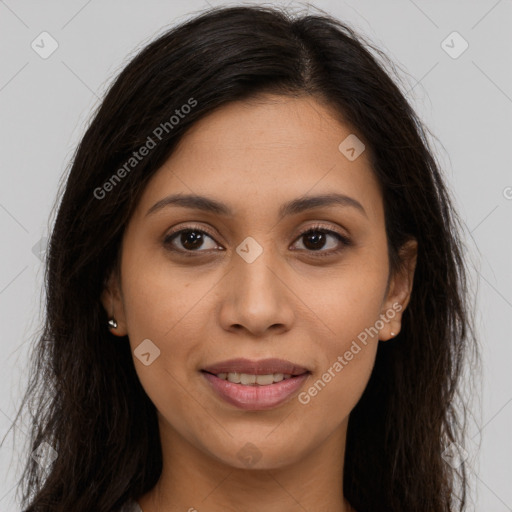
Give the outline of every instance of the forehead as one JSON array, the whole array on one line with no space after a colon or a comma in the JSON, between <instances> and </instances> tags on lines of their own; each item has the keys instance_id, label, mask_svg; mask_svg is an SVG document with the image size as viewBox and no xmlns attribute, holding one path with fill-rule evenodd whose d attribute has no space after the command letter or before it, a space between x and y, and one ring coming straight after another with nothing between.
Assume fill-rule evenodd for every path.
<instances>
[{"instance_id":1,"label":"forehead","mask_svg":"<svg viewBox=\"0 0 512 512\"><path fill-rule=\"evenodd\" d=\"M193 125L181 140L168 160L155 174L144 191L138 210L141 216L157 201L169 194L177 193L202 195L218 198L239 212L257 211L264 205L266 210L280 207L282 203L299 196L332 193L339 193L353 197L364 204L365 210L377 217L383 213L379 187L370 165L368 152L350 126L341 122L334 111L310 96L295 98L271 95L265 95L248 100L232 102L207 115ZM347 144L362 153L354 159L346 156Z\"/></svg>"}]
</instances>

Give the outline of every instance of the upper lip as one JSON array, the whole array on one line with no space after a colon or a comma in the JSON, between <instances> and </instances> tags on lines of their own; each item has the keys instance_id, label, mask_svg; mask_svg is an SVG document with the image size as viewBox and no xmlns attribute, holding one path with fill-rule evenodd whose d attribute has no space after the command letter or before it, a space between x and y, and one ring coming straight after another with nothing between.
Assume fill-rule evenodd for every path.
<instances>
[{"instance_id":1,"label":"upper lip","mask_svg":"<svg viewBox=\"0 0 512 512\"><path fill-rule=\"evenodd\" d=\"M241 373L257 375L265 375L279 373L293 375L300 375L309 372L308 369L299 365L286 360L273 358L258 360L256 361L243 358L238 358L220 362L206 367L201 370L212 374L227 373Z\"/></svg>"}]
</instances>

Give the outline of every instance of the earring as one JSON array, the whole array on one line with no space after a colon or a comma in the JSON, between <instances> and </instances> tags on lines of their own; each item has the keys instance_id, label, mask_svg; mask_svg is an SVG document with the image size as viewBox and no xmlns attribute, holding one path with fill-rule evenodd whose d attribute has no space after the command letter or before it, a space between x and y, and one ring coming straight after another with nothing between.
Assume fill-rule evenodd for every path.
<instances>
[{"instance_id":1,"label":"earring","mask_svg":"<svg viewBox=\"0 0 512 512\"><path fill-rule=\"evenodd\" d=\"M112 315L108 321L108 325L110 329L114 329L118 327L118 324L113 315L113 312ZM113 299L111 299L111 303L112 311L114 311L113 303Z\"/></svg>"},{"instance_id":2,"label":"earring","mask_svg":"<svg viewBox=\"0 0 512 512\"><path fill-rule=\"evenodd\" d=\"M392 332L390 333L392 337L396 336L394 335L396 334Z\"/></svg>"}]
</instances>

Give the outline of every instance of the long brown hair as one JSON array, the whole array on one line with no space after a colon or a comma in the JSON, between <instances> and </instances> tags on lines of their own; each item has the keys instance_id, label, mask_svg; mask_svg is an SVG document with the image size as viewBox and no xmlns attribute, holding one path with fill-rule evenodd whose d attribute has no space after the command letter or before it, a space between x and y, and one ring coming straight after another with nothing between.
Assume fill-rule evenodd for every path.
<instances>
[{"instance_id":1,"label":"long brown hair","mask_svg":"<svg viewBox=\"0 0 512 512\"><path fill-rule=\"evenodd\" d=\"M383 195L391 272L400 269L399 248L412 236L419 242L413 292L398 337L378 347L375 367L364 394L350 415L342 492L359 512L445 512L463 509L466 501L466 472L464 462L457 468L444 461L443 452L452 442L463 443L465 408L456 407L458 384L466 355L476 346L467 299L466 270L460 233L462 229L421 122L385 68L387 57L343 23L325 14L293 16L280 8L241 6L210 9L170 30L141 50L118 76L103 99L75 153L49 242L46 272L46 310L44 330L34 347L31 377L20 411L27 405L31 410L31 452L41 446L54 448L57 458L45 469L28 453L22 481L24 512L115 512L130 498L140 497L155 485L161 473L162 459L155 407L142 388L135 371L130 348L109 332L100 297L109 271L117 268L123 231L148 181L167 159L186 130L212 110L266 91L287 95L310 95L328 103L365 140ZM98 192L150 137L165 122L151 151L103 193ZM192 98L196 103L176 123L169 119Z\"/></svg>"}]
</instances>

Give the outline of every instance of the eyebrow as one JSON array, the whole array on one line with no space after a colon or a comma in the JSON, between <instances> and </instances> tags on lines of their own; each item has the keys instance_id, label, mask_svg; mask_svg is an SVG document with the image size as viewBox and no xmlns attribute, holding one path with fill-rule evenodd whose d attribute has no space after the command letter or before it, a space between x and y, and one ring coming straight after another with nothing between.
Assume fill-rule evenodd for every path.
<instances>
[{"instance_id":1,"label":"eyebrow","mask_svg":"<svg viewBox=\"0 0 512 512\"><path fill-rule=\"evenodd\" d=\"M361 203L355 199L343 194L331 193L314 196L306 196L292 200L282 205L279 210L278 216L280 220L286 216L297 214L310 209L336 205L344 207L350 207L355 209L368 218L367 214ZM156 203L147 211L146 216L150 215L169 206L175 206L199 210L224 216L233 216L233 211L225 204L214 199L203 196L191 194L174 194L166 197L160 200Z\"/></svg>"}]
</instances>

